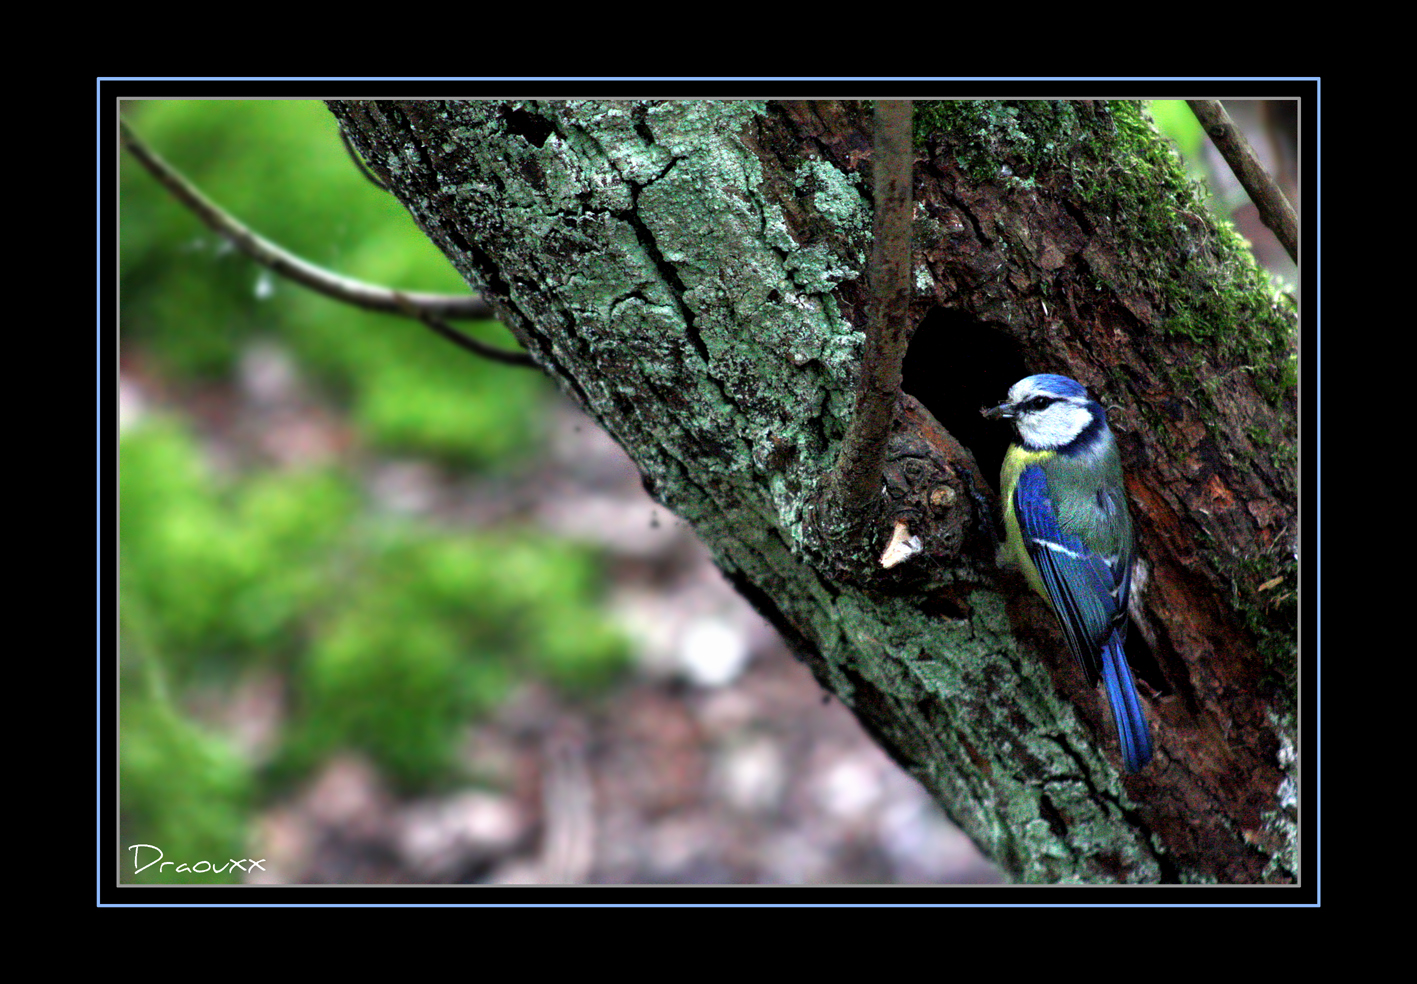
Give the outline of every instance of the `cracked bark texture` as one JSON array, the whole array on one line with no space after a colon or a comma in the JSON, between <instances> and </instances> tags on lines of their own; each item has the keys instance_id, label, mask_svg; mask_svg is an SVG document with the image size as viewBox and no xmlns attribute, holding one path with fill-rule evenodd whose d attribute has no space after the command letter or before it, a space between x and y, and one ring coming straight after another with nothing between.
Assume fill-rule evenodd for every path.
<instances>
[{"instance_id":1,"label":"cracked bark texture","mask_svg":"<svg viewBox=\"0 0 1417 984\"><path fill-rule=\"evenodd\" d=\"M646 102L345 102L329 104L362 156L552 378L613 435L638 464L651 493L695 528L729 579L779 630L821 681L1005 871L1027 882L1249 882L1293 880L1295 493L1292 309L1266 287L1235 239L1214 226L1134 104L944 104L916 107L914 333L875 533L866 544L826 543L811 509L850 417L867 300L862 277L871 242L870 106L856 103ZM1122 777L1103 695L1086 687L1045 607L994 562L987 520L1006 434L984 428L977 413L1035 370L1073 374L1108 408L1123 451L1145 567L1128 647L1154 725L1158 759L1138 776ZM897 570L871 566L900 515L922 536L926 550Z\"/></svg>"}]
</instances>

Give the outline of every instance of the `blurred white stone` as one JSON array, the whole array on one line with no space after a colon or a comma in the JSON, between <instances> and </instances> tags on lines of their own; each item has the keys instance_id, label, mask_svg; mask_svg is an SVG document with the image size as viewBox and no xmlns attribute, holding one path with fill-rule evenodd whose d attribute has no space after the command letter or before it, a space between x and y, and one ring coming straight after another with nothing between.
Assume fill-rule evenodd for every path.
<instances>
[{"instance_id":1,"label":"blurred white stone","mask_svg":"<svg viewBox=\"0 0 1417 984\"><path fill-rule=\"evenodd\" d=\"M439 490L436 470L429 464L417 461L383 462L373 470L369 485L374 500L383 508L394 513L404 515L421 515L433 511L439 503Z\"/></svg>"},{"instance_id":2,"label":"blurred white stone","mask_svg":"<svg viewBox=\"0 0 1417 984\"><path fill-rule=\"evenodd\" d=\"M819 881L831 870L831 856L829 850L806 832L798 829L788 829L768 838L762 850L763 874L768 882L783 884L801 884Z\"/></svg>"},{"instance_id":3,"label":"blurred white stone","mask_svg":"<svg viewBox=\"0 0 1417 984\"><path fill-rule=\"evenodd\" d=\"M471 791L443 801L415 805L404 812L402 828L398 836L398 850L405 862L416 871L429 876L451 873L470 858L495 856L510 852L522 834L524 825L519 811L510 799L485 792Z\"/></svg>"},{"instance_id":4,"label":"blurred white stone","mask_svg":"<svg viewBox=\"0 0 1417 984\"><path fill-rule=\"evenodd\" d=\"M850 821L859 819L878 806L883 796L881 773L875 762L858 754L844 757L835 762L819 777L814 790L814 798L826 812L839 818Z\"/></svg>"},{"instance_id":5,"label":"blurred white stone","mask_svg":"<svg viewBox=\"0 0 1417 984\"><path fill-rule=\"evenodd\" d=\"M138 384L131 380L120 375L119 386L119 421L120 433L133 427L142 421L148 410L147 400Z\"/></svg>"},{"instance_id":6,"label":"blurred white stone","mask_svg":"<svg viewBox=\"0 0 1417 984\"><path fill-rule=\"evenodd\" d=\"M777 808L785 792L787 776L783 752L775 741L766 737L760 737L723 751L717 760L715 782L723 799L739 810L751 813L768 812Z\"/></svg>"},{"instance_id":7,"label":"blurred white stone","mask_svg":"<svg viewBox=\"0 0 1417 984\"><path fill-rule=\"evenodd\" d=\"M747 665L750 654L746 636L739 628L720 618L704 617L691 622L680 637L679 659L686 676L699 687L714 688L725 686L737 678Z\"/></svg>"},{"instance_id":8,"label":"blurred white stone","mask_svg":"<svg viewBox=\"0 0 1417 984\"><path fill-rule=\"evenodd\" d=\"M239 383L244 394L256 405L267 407L289 401L299 394L299 374L290 356L279 346L269 342L257 342L246 347L241 356L238 371Z\"/></svg>"}]
</instances>

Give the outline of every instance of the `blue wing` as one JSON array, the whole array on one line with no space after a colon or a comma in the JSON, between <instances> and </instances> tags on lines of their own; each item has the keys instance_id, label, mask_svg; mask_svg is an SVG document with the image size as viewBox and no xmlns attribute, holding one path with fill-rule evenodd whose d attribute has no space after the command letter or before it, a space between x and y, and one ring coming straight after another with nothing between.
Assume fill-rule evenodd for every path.
<instances>
[{"instance_id":1,"label":"blue wing","mask_svg":"<svg viewBox=\"0 0 1417 984\"><path fill-rule=\"evenodd\" d=\"M1099 656L1103 646L1119 623L1125 626L1125 611L1118 603L1119 580L1108 560L1092 551L1078 537L1061 529L1050 495L1046 475L1041 467L1033 465L1022 470L1014 494L1014 505L1027 551L1037 569L1058 616L1071 650L1092 684L1096 686L1101 674Z\"/></svg>"},{"instance_id":2,"label":"blue wing","mask_svg":"<svg viewBox=\"0 0 1417 984\"><path fill-rule=\"evenodd\" d=\"M1025 545L1052 602L1070 648L1092 685L1104 680L1128 771L1136 772L1153 756L1150 736L1123 649L1126 625L1126 600L1130 579L1130 557L1105 557L1092 551L1076 536L1063 530L1057 519L1043 468L1033 464L1022 471L1015 489L1013 503ZM1111 501L1099 496L1099 509L1113 508Z\"/></svg>"}]
</instances>

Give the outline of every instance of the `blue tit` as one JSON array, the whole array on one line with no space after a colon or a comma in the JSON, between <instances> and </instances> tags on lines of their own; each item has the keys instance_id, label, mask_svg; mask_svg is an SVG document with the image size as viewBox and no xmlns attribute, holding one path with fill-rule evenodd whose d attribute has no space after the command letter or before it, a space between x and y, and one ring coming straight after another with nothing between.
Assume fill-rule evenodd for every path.
<instances>
[{"instance_id":1,"label":"blue tit","mask_svg":"<svg viewBox=\"0 0 1417 984\"><path fill-rule=\"evenodd\" d=\"M1138 772L1153 758L1151 736L1124 652L1128 602L1135 548L1118 449L1102 408L1078 382L1060 375L1040 374L1021 379L1010 389L1006 402L983 412L986 417L1011 419L1020 440L1007 451L1001 473L1001 490L1007 534L1005 554L1023 570L1031 587L1053 607L1072 653L1095 688L1100 675L1106 689L1127 773Z\"/></svg>"}]
</instances>

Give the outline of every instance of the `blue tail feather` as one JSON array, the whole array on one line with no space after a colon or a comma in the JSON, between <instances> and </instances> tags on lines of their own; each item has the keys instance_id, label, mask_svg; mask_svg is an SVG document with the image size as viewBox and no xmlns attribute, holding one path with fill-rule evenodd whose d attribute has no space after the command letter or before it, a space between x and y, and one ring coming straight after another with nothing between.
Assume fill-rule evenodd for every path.
<instances>
[{"instance_id":1,"label":"blue tail feather","mask_svg":"<svg viewBox=\"0 0 1417 984\"><path fill-rule=\"evenodd\" d=\"M1149 727L1140 703L1120 638L1115 634L1108 642L1102 652L1103 678L1120 742L1125 770L1129 773L1134 773L1145 767L1152 758L1153 750Z\"/></svg>"}]
</instances>

